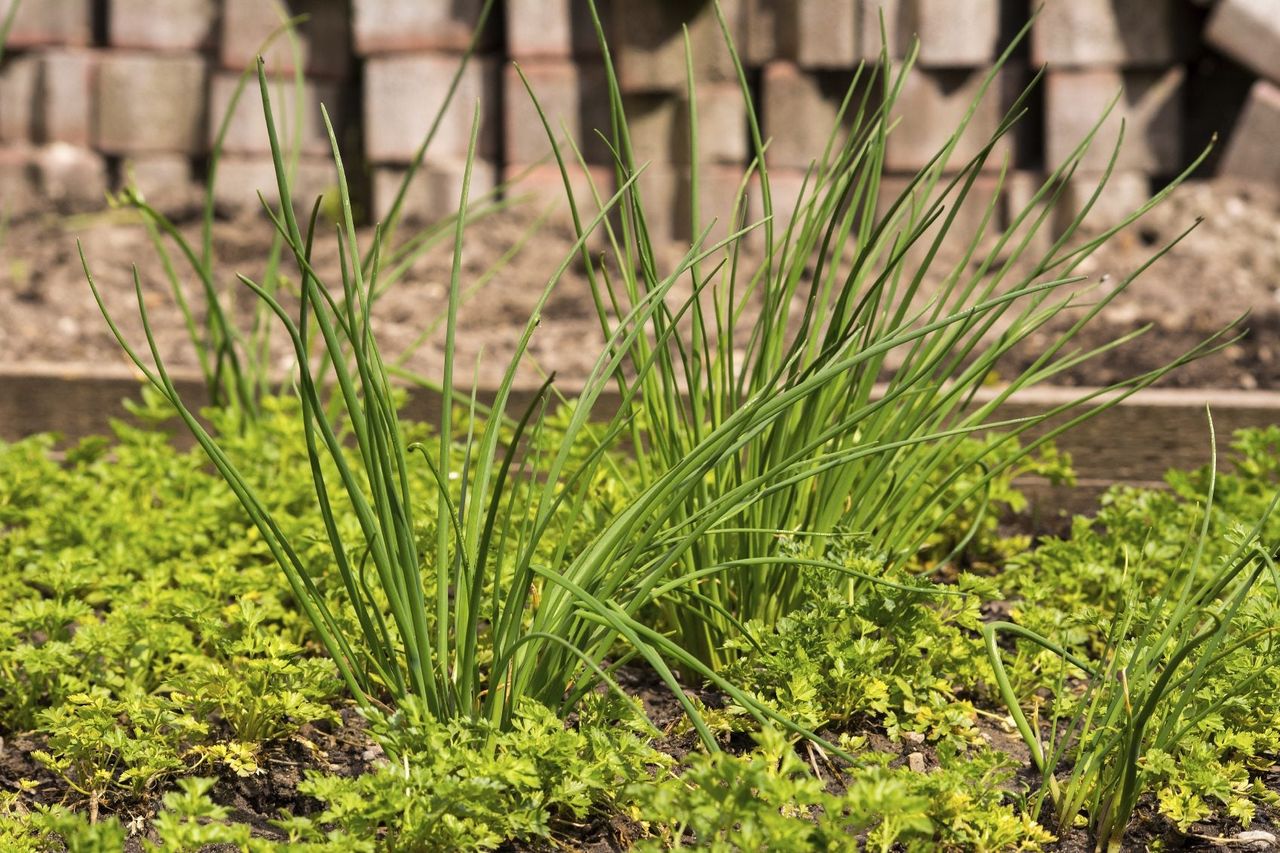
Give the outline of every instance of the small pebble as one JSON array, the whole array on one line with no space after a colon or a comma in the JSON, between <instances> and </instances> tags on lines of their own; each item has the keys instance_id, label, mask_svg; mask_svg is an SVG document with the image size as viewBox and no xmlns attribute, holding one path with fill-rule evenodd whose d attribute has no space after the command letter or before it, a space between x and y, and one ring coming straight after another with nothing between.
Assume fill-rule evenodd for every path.
<instances>
[{"instance_id":1,"label":"small pebble","mask_svg":"<svg viewBox=\"0 0 1280 853\"><path fill-rule=\"evenodd\" d=\"M922 773L926 772L926 767L925 756L920 752L912 752L907 757L908 766L913 772Z\"/></svg>"},{"instance_id":2,"label":"small pebble","mask_svg":"<svg viewBox=\"0 0 1280 853\"><path fill-rule=\"evenodd\" d=\"M1276 849L1280 846L1280 842L1274 834L1263 830L1252 830L1239 833L1229 840L1234 844L1238 844L1249 849Z\"/></svg>"}]
</instances>

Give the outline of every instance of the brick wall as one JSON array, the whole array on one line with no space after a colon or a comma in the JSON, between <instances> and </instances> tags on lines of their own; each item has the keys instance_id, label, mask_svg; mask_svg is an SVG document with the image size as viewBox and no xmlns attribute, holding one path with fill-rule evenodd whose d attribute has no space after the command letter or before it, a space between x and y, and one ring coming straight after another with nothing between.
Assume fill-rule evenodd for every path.
<instances>
[{"instance_id":1,"label":"brick wall","mask_svg":"<svg viewBox=\"0 0 1280 853\"><path fill-rule=\"evenodd\" d=\"M280 24L280 13L269 0L23 0L0 70L0 201L9 213L96 208L107 191L130 179L154 202L175 207L189 201L243 72ZM1126 132L1113 194L1135 205L1157 179L1176 173L1219 130L1223 139L1208 166L1212 173L1280 183L1280 0L1058 0L1050 3L1006 66L951 159L959 163L996 127L1005 108L1042 64L1049 69L1027 117L996 153L992 166L1008 159L1010 196L1072 150L1112 98L1124 91L1075 179L1081 190L1063 194L1068 209L1105 164L1122 121ZM913 35L921 39L917 69L902 90L900 119L885 156L890 178L922 168L944 143L1005 44L1027 22L1032 0L721 0L770 144L769 166L780 202L795 193L811 158L818 154L858 63L879 61L882 20L892 62L903 58ZM296 52L279 36L265 52L277 116L300 149L299 195L310 196L332 184L334 173L319 104L326 106L351 171L364 208L372 218L385 215L464 51L477 31L483 0L287 0L288 14L303 15ZM535 91L554 129L575 139L586 165L573 167L573 183L585 189L589 178L607 196L613 184L608 147L592 132L609 124L600 54L586 0L499 0L405 204L408 212L429 220L455 208L476 102L480 121L472 193L497 192L518 176L522 188L559 194L560 174L545 159L550 147L524 86ZM746 111L713 7L704 0L602 0L601 9L631 125L637 159L649 164L640 184L656 233L683 238L710 215L726 217L749 151ZM274 189L257 85L252 80L228 118L216 200L229 214L256 205L255 191ZM693 48L701 151L690 151L686 139L690 117L683 46L685 29ZM703 211L688 210L689 164L698 160ZM297 104L292 78L299 65L306 81Z\"/></svg>"}]
</instances>

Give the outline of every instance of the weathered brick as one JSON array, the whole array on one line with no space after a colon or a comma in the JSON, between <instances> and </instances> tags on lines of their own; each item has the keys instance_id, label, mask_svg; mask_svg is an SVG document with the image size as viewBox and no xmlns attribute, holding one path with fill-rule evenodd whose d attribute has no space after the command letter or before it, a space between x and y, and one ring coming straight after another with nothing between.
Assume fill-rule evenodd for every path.
<instances>
[{"instance_id":1,"label":"weathered brick","mask_svg":"<svg viewBox=\"0 0 1280 853\"><path fill-rule=\"evenodd\" d=\"M626 92L680 91L686 89L686 61L682 26L687 25L695 78L699 81L722 81L735 79L736 72L712 2L693 5L663 2L626 2L615 5L611 46L615 59L620 87ZM736 44L741 41L741 0L727 0L720 5Z\"/></svg>"},{"instance_id":2,"label":"weathered brick","mask_svg":"<svg viewBox=\"0 0 1280 853\"><path fill-rule=\"evenodd\" d=\"M0 142L13 143L29 143L37 137L37 100L40 72L39 55L28 54L6 59L4 65L0 67Z\"/></svg>"},{"instance_id":3,"label":"weathered brick","mask_svg":"<svg viewBox=\"0 0 1280 853\"><path fill-rule=\"evenodd\" d=\"M306 19L296 26L295 31L301 65L308 76L338 79L346 78L350 71L351 43L351 18L348 0L288 0L289 16L307 15ZM221 35L219 41L219 60L223 67L232 70L241 70L254 64L264 45L285 22L276 3L263 0L222 0ZM287 36L278 35L263 55L266 68L270 74L287 75L297 70L294 52Z\"/></svg>"},{"instance_id":4,"label":"weathered brick","mask_svg":"<svg viewBox=\"0 0 1280 853\"><path fill-rule=\"evenodd\" d=\"M764 136L769 142L767 155L769 164L803 169L820 156L830 135L835 128L841 102L852 80L851 73L825 72L804 72L789 62L774 62L766 66L763 73L762 119Z\"/></svg>"},{"instance_id":5,"label":"weathered brick","mask_svg":"<svg viewBox=\"0 0 1280 853\"><path fill-rule=\"evenodd\" d=\"M97 147L109 153L122 154L162 151L196 153L203 151L205 140L206 86L207 68L203 57L193 54L136 54L113 52L100 59L96 83L97 107L95 119Z\"/></svg>"},{"instance_id":6,"label":"weathered brick","mask_svg":"<svg viewBox=\"0 0 1280 853\"><path fill-rule=\"evenodd\" d=\"M448 3L417 0L353 0L353 21L354 41L357 53L364 55L406 51L464 51L472 40L484 4L483 0L452 0ZM496 46L500 39L498 20L491 14L479 45L483 50Z\"/></svg>"},{"instance_id":7,"label":"weathered brick","mask_svg":"<svg viewBox=\"0 0 1280 853\"><path fill-rule=\"evenodd\" d=\"M230 214L252 213L261 211L261 202L258 197L259 191L272 206L279 202L279 192L272 158L268 155L231 155L220 159L214 189L214 199L217 210ZM316 198L337 186L336 167L328 158L299 158L291 185L294 204L300 208L310 209Z\"/></svg>"},{"instance_id":8,"label":"weathered brick","mask_svg":"<svg viewBox=\"0 0 1280 853\"><path fill-rule=\"evenodd\" d=\"M161 50L193 50L206 48L212 44L215 35L218 10L215 0L167 0L160 9L154 0L111 0L108 17L109 43L114 47L137 48Z\"/></svg>"},{"instance_id":9,"label":"weathered brick","mask_svg":"<svg viewBox=\"0 0 1280 853\"><path fill-rule=\"evenodd\" d=\"M504 158L507 162L521 164L533 163L551 154L551 146L538 113L540 107L551 127L565 159L572 162L577 157L564 142L566 132L590 163L610 162L607 148L595 131L611 132L607 101L599 95L604 91L604 76L601 68L556 60L534 60L522 64L519 69L509 64L504 71ZM521 71L538 101L537 106L520 78Z\"/></svg>"},{"instance_id":10,"label":"weathered brick","mask_svg":"<svg viewBox=\"0 0 1280 853\"><path fill-rule=\"evenodd\" d=\"M572 224L563 175L555 163L528 166L507 164L503 168L503 182L509 184L504 192L507 198L522 198L528 196L531 202L547 212L551 222L561 226ZM614 192L614 173L612 168L601 166L588 166L584 169L581 165L566 163L566 170L570 187L583 227L588 227L600 209L595 200L596 195L606 204ZM600 232L590 243L597 246L604 237Z\"/></svg>"},{"instance_id":11,"label":"weathered brick","mask_svg":"<svg viewBox=\"0 0 1280 853\"><path fill-rule=\"evenodd\" d=\"M778 41L782 53L803 67L845 69L856 65L861 57L858 32L859 0L783 0L778 23Z\"/></svg>"},{"instance_id":12,"label":"weathered brick","mask_svg":"<svg viewBox=\"0 0 1280 853\"><path fill-rule=\"evenodd\" d=\"M742 91L736 82L702 84L696 87L698 134L698 156L701 162L710 163L741 164L745 162L749 151L747 110ZM675 162L688 163L692 161L689 130L689 105L687 99L680 99L676 114L677 119L674 130L673 151Z\"/></svg>"},{"instance_id":13,"label":"weathered brick","mask_svg":"<svg viewBox=\"0 0 1280 853\"><path fill-rule=\"evenodd\" d=\"M577 57L596 57L600 55L599 43L588 3L577 0L507 0L505 13L507 46L509 55L517 59L567 59ZM609 3L597 4L603 27L609 28L610 23L609 14L613 8Z\"/></svg>"},{"instance_id":14,"label":"weathered brick","mask_svg":"<svg viewBox=\"0 0 1280 853\"><path fill-rule=\"evenodd\" d=\"M750 66L760 66L775 59L781 58L781 49L778 40L780 0L743 0L743 41L739 46L746 64Z\"/></svg>"},{"instance_id":15,"label":"weathered brick","mask_svg":"<svg viewBox=\"0 0 1280 853\"><path fill-rule=\"evenodd\" d=\"M33 152L29 147L17 145L0 146L0 216L10 219L19 219L39 210L43 204L38 184Z\"/></svg>"},{"instance_id":16,"label":"weathered brick","mask_svg":"<svg viewBox=\"0 0 1280 853\"><path fill-rule=\"evenodd\" d=\"M775 241L779 240L795 214L802 190L806 195L806 202L813 197L813 177L803 168L770 166L768 172ZM766 230L762 222L765 215L763 193L761 179L758 172L751 176L748 192L748 203L749 217L746 224L756 226L748 236L749 244L763 247Z\"/></svg>"},{"instance_id":17,"label":"weathered brick","mask_svg":"<svg viewBox=\"0 0 1280 853\"><path fill-rule=\"evenodd\" d=\"M1244 110L1230 135L1219 169L1220 174L1280 184L1280 87L1265 80L1259 80L1253 86Z\"/></svg>"},{"instance_id":18,"label":"weathered brick","mask_svg":"<svg viewBox=\"0 0 1280 853\"><path fill-rule=\"evenodd\" d=\"M1274 0L1220 0L1215 7L1205 30L1205 38L1210 44L1274 82L1280 82L1280 10Z\"/></svg>"},{"instance_id":19,"label":"weathered brick","mask_svg":"<svg viewBox=\"0 0 1280 853\"><path fill-rule=\"evenodd\" d=\"M92 51L77 49L57 49L40 53L41 69L37 100L38 138L44 142L64 142L83 147L90 147L93 135L93 82L96 71L97 55Z\"/></svg>"},{"instance_id":20,"label":"weathered brick","mask_svg":"<svg viewBox=\"0 0 1280 853\"><path fill-rule=\"evenodd\" d=\"M633 184L637 191L642 205L648 230L655 241L666 242L681 238L677 229L677 214L680 207L680 168L664 162L650 162L646 164L641 161L643 169ZM619 205L626 206L631 203L625 195Z\"/></svg>"},{"instance_id":21,"label":"weathered brick","mask_svg":"<svg viewBox=\"0 0 1280 853\"><path fill-rule=\"evenodd\" d=\"M409 186L402 209L402 218L427 222L439 220L457 212L460 203L465 164L460 161L433 159L424 163ZM407 169L391 166L384 166L373 169L373 207L375 219L381 221L387 218ZM486 161L474 161L468 198L473 202L497 186L498 167L494 163Z\"/></svg>"},{"instance_id":22,"label":"weathered brick","mask_svg":"<svg viewBox=\"0 0 1280 853\"><path fill-rule=\"evenodd\" d=\"M22 0L6 43L7 49L50 45L83 46L91 44L93 39L92 24L92 0ZM14 0L0 0L0 21L6 17Z\"/></svg>"},{"instance_id":23,"label":"weathered brick","mask_svg":"<svg viewBox=\"0 0 1280 853\"><path fill-rule=\"evenodd\" d=\"M420 146L443 102L458 61L456 56L437 53L420 53L376 58L367 62L365 70L364 125L367 157L374 163L409 163ZM479 100L481 111L477 155L482 159L494 159L498 152L499 77L497 63L487 58L472 58L427 154L443 158L465 158L470 136L475 103Z\"/></svg>"},{"instance_id":24,"label":"weathered brick","mask_svg":"<svg viewBox=\"0 0 1280 853\"><path fill-rule=\"evenodd\" d=\"M1033 26L1031 41L1033 63L1059 66L1163 67L1186 59L1190 43L1189 6L1184 0L1073 0L1044 4Z\"/></svg>"},{"instance_id":25,"label":"weathered brick","mask_svg":"<svg viewBox=\"0 0 1280 853\"><path fill-rule=\"evenodd\" d=\"M910 0L910 20L920 40L918 63L922 68L972 68L990 64L996 57L1000 23L1000 0Z\"/></svg>"},{"instance_id":26,"label":"weathered brick","mask_svg":"<svg viewBox=\"0 0 1280 853\"><path fill-rule=\"evenodd\" d=\"M1091 229L1105 229L1117 226L1151 198L1151 178L1146 172L1116 171L1111 174L1104 188L1086 214L1082 226ZM1054 234L1062 234L1083 211L1097 190L1101 175L1076 173L1069 178L1060 196L1055 210Z\"/></svg>"},{"instance_id":27,"label":"weathered brick","mask_svg":"<svg viewBox=\"0 0 1280 853\"><path fill-rule=\"evenodd\" d=\"M631 94L624 96L623 105L626 114L630 139L636 162L654 161L660 163L672 162L678 141L676 135L680 101L677 96L663 93L651 94Z\"/></svg>"},{"instance_id":28,"label":"weathered brick","mask_svg":"<svg viewBox=\"0 0 1280 853\"><path fill-rule=\"evenodd\" d=\"M200 188L193 179L191 159L184 154L135 154L124 161L121 168L122 183L132 186L151 205L162 211L173 213L193 207L200 196Z\"/></svg>"},{"instance_id":29,"label":"weathered brick","mask_svg":"<svg viewBox=\"0 0 1280 853\"><path fill-rule=\"evenodd\" d=\"M706 164L699 170L698 181L699 216L696 224L692 215L691 174L687 169L680 172L678 184L674 226L676 237L683 241L695 239L704 231L709 232L702 246L706 248L745 227L746 210L737 206L744 176L742 167L719 164Z\"/></svg>"},{"instance_id":30,"label":"weathered brick","mask_svg":"<svg viewBox=\"0 0 1280 853\"><path fill-rule=\"evenodd\" d=\"M893 171L912 172L924 168L946 144L979 94L987 74L986 70L935 70L913 69L905 79L893 114L902 121L889 132L885 157L886 168ZM948 158L950 168L958 168L979 154L995 132L1005 111L1003 77L998 74L977 104L969 123ZM983 168L998 169L1011 150L1011 138L1007 134L998 141Z\"/></svg>"},{"instance_id":31,"label":"weathered brick","mask_svg":"<svg viewBox=\"0 0 1280 853\"><path fill-rule=\"evenodd\" d=\"M1041 257L1051 246L1055 237L1055 213L1050 189L1037 199L1037 195L1045 183L1046 175L1037 171L1018 170L1008 174L1005 184L1000 215L1000 228L1014 232L1008 245L1011 250L1020 244L1030 234L1030 240L1026 250L1027 256ZM1018 217L1024 217L1019 224Z\"/></svg>"},{"instance_id":32,"label":"weathered brick","mask_svg":"<svg viewBox=\"0 0 1280 853\"><path fill-rule=\"evenodd\" d=\"M307 80L303 84L300 147L301 153L323 156L330 154L331 148L321 111L321 104L327 109L336 132L341 138L344 116L344 106L340 88L336 83ZM231 113L223 145L223 151L238 153L271 153L266 128L260 86L256 80L251 80L244 90ZM272 111L283 150L292 150L298 105L295 80L288 78L271 80L269 86ZM240 75L228 72L222 72L214 75L211 85L208 139L212 147L234 95Z\"/></svg>"},{"instance_id":33,"label":"weathered brick","mask_svg":"<svg viewBox=\"0 0 1280 853\"><path fill-rule=\"evenodd\" d=\"M886 45L890 60L905 57L914 35L914 24L911 18L912 11L908 0L860 0L858 7L857 33L861 58L871 62L878 61L882 55L882 50Z\"/></svg>"},{"instance_id":34,"label":"weathered brick","mask_svg":"<svg viewBox=\"0 0 1280 853\"><path fill-rule=\"evenodd\" d=\"M1176 67L1163 71L1125 71L1099 70L1050 72L1046 87L1046 158L1050 167L1060 164L1082 140L1123 86L1123 95L1100 128L1089 149L1080 161L1080 169L1087 171L1102 171L1109 161L1123 121L1124 141L1115 165L1116 170L1170 175L1182 165L1181 143L1183 116L1181 93L1185 76L1182 68Z\"/></svg>"},{"instance_id":35,"label":"weathered brick","mask_svg":"<svg viewBox=\"0 0 1280 853\"><path fill-rule=\"evenodd\" d=\"M43 197L61 212L76 212L96 210L106 207L107 173L104 158L95 151L61 142L55 142L41 147L37 153L35 163L38 185Z\"/></svg>"},{"instance_id":36,"label":"weathered brick","mask_svg":"<svg viewBox=\"0 0 1280 853\"><path fill-rule=\"evenodd\" d=\"M1000 234L999 210L1002 201L996 196L1004 190L997 175L981 174L976 177L970 190L963 200L958 201L954 192L944 197L942 183L926 198L920 183L911 188L912 175L886 175L882 178L877 203L877 219L883 221L898 198L910 192L910 199L896 212L887 232L891 235L911 236L935 205L941 204L947 212L928 225L915 239L906 252L904 263L909 270L925 263L930 250L941 234L942 241L955 249L963 249L976 242L980 253L988 251ZM988 218L988 209L994 201L996 213ZM955 214L949 225L945 222L953 210ZM914 208L914 223L908 221ZM948 230L942 234L944 224Z\"/></svg>"}]
</instances>

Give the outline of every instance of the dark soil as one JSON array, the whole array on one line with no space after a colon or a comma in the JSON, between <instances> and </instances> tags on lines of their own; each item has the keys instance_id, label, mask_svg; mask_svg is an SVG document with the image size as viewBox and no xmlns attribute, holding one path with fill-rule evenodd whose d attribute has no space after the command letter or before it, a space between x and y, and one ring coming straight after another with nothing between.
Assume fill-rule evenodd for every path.
<instances>
[{"instance_id":1,"label":"dark soil","mask_svg":"<svg viewBox=\"0 0 1280 853\"><path fill-rule=\"evenodd\" d=\"M282 841L284 835L270 823L283 812L305 816L319 811L319 803L296 790L308 769L351 777L367 771L384 758L381 749L368 737L364 721L352 707L342 707L339 725L307 725L293 738L268 745L259 759L265 773L245 778L227 771L219 773L212 799L231 809L230 819L251 826L256 836ZM621 816L597 816L584 822L558 821L553 824L555 842L534 841L510 843L500 849L506 853L538 853L569 849L595 853L625 851L644 834L640 826ZM656 742L656 747L680 761L697 746L696 737L686 729L682 707L657 676L647 668L628 666L615 673L622 688L643 702L645 712L665 735ZM1221 850L1222 841L1246 830L1234 819L1196 824L1188 835L1179 832L1149 805L1141 806L1125 839L1124 851L1148 850L1157 841L1164 850ZM30 757L31 752L43 746L37 737L19 734L0 741L0 790L15 791L22 779L41 782L34 799L45 804L58 802L59 782ZM861 725L852 732L866 737L869 749L896 755L890 766L913 766L926 772L938 765L937 756L926 742L893 741L874 725ZM1016 764L1026 768L1030 757L1017 735L996 721L1002 716L992 708L978 717L979 732L993 748L1007 752ZM1085 829L1059 831L1061 840L1049 848L1064 853L1090 853L1094 848ZM1280 809L1261 807L1248 831L1280 834ZM156 803L136 803L120 810L120 821L154 817ZM728 736L722 745L730 752L744 752L752 746L748 737ZM712 690L686 690L711 707L723 705L723 698ZM1029 769L1016 780L1023 789L1033 789L1040 781ZM1263 773L1263 781L1274 790L1280 787L1279 770ZM827 781L833 789L839 789L839 777L832 772ZM129 850L142 850L140 839L130 839ZM806 754L812 764L826 764ZM1266 849L1237 845L1233 849Z\"/></svg>"},{"instance_id":2,"label":"dark soil","mask_svg":"<svg viewBox=\"0 0 1280 853\"><path fill-rule=\"evenodd\" d=\"M262 758L261 766L267 772L244 778L226 770L220 774L212 795L215 801L232 809L229 819L253 826L255 834L278 840L285 838L269 821L280 818L282 811L295 815L309 815L320 811L320 804L312 798L298 793L297 788L308 769L349 778L365 773L384 756L381 748L368 737L364 720L352 706L339 709L341 725L308 724L293 738L272 745Z\"/></svg>"},{"instance_id":3,"label":"dark soil","mask_svg":"<svg viewBox=\"0 0 1280 853\"><path fill-rule=\"evenodd\" d=\"M1163 364L1248 312L1243 338L1216 356L1183 368L1164 383L1188 387L1280 388L1280 201L1255 188L1205 183L1184 186L1167 202L1094 255L1078 271L1104 289L1133 272L1159 248L1204 216L1205 221L1109 306L1076 342L1079 347L1094 347L1149 323L1153 330L1135 343L1073 369L1060 380L1066 384L1099 385ZM72 219L31 220L12 224L0 243L0 363L35 362L86 365L120 362L124 358L92 301L75 247L77 238L117 320L135 343L143 342L133 298L131 264L137 264L162 354L174 365L194 366L194 355L155 253L142 227L120 211ZM462 311L457 356L467 375L481 352L480 382L492 385L501 374L542 288L572 247L566 227L547 226L470 298ZM555 370L567 383L586 377L599 350L600 333L581 264L573 263L544 308L530 351L542 369ZM376 322L385 354L400 354L444 311L451 263L450 239L412 263L407 275L379 303ZM234 273L261 278L272 230L263 219L219 223L216 232L219 286L239 289L245 319L252 301ZM533 211L516 209L470 228L463 260L463 286L484 278L500 256L526 237ZM410 368L434 376L443 355L443 333L437 333L407 361ZM1049 340L1048 331L1016 351L1006 367L1010 371L1036 357ZM337 281L334 240L318 240L317 268ZM194 301L197 283L176 252L173 259ZM198 226L188 222L183 228L198 247ZM522 378L533 382L538 372L529 364ZM287 354L281 349L277 368L288 367Z\"/></svg>"}]
</instances>

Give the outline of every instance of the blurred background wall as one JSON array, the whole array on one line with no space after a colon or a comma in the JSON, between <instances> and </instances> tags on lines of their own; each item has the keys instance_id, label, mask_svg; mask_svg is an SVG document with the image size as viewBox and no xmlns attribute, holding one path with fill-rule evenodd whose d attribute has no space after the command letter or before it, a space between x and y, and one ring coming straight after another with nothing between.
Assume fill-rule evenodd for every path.
<instances>
[{"instance_id":1,"label":"blurred background wall","mask_svg":"<svg viewBox=\"0 0 1280 853\"><path fill-rule=\"evenodd\" d=\"M384 215L476 28L483 0L66 0L23 0L0 69L0 205L9 217L100 208L106 192L131 180L157 206L189 206L206 175L209 149L241 75L285 14L308 16L298 27L304 102L294 104L295 53L279 38L265 53L281 120L300 115L298 193L311 197L334 183L319 103L326 104L368 220ZM1116 108L1062 204L1083 203L1123 121L1125 137L1107 205L1128 209L1145 199L1153 182L1179 172L1217 133L1220 140L1201 172L1280 185L1280 0L1050 0L995 82L952 162L962 161L996 127L1005 108L1042 65L1049 68L1022 121L990 162L1012 170L1003 192L1014 199L1071 150L1122 88ZM1030 0L721 0L769 146L770 173L783 206L820 150L858 63L879 61L883 18L891 61L903 57L913 36L921 38L917 70L906 83L885 161L892 182L922 168L944 143L997 57L1030 18ZM406 201L408 213L427 220L456 208L473 109L482 104L474 191L490 189L519 174L524 188L561 192L545 136L513 63L517 62L551 118L577 140L601 192L613 186L608 149L591 131L609 126L601 58L586 0L497 0L479 40L479 48ZM643 185L660 231L682 238L690 232L688 115L682 26L695 52L703 214L726 215L750 150L745 106L713 6L699 0L601 0L639 159L650 162ZM229 215L256 207L255 190L273 194L274 181L255 83L230 114L217 184L218 206Z\"/></svg>"}]
</instances>

